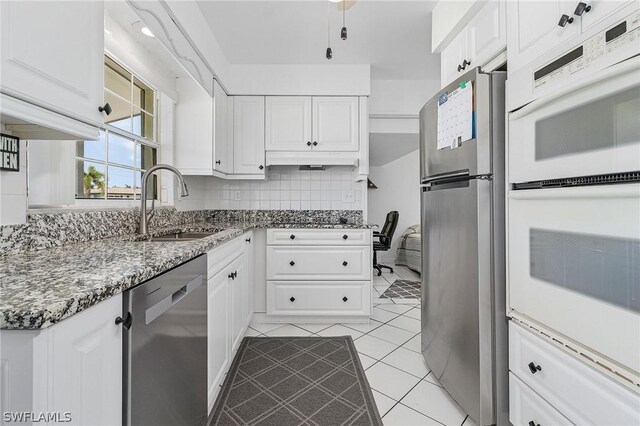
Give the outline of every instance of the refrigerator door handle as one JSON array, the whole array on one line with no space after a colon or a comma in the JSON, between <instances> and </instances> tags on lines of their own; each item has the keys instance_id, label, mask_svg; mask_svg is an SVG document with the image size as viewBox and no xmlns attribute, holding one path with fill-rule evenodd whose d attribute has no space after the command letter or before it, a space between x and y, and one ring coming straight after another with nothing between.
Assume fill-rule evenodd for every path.
<instances>
[{"instance_id":1,"label":"refrigerator door handle","mask_svg":"<svg viewBox=\"0 0 640 426\"><path fill-rule=\"evenodd\" d=\"M426 184L432 182L457 178L464 178L469 176L469 169L461 170L443 173L438 174L425 177L421 178L421 184Z\"/></svg>"},{"instance_id":2,"label":"refrigerator door handle","mask_svg":"<svg viewBox=\"0 0 640 426\"><path fill-rule=\"evenodd\" d=\"M440 175L431 179L427 178L423 179L423 183L419 186L422 188L430 188L434 185L448 183L462 182L466 181L477 180L484 180L488 181L492 180L492 174L491 173L487 174L476 174L478 175L460 174L459 175L449 174L446 178Z\"/></svg>"}]
</instances>

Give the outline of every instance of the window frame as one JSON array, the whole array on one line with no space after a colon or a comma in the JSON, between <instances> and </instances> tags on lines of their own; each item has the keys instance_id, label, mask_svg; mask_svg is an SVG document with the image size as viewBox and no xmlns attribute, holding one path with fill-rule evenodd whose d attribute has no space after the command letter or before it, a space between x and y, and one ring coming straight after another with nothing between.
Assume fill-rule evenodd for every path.
<instances>
[{"instance_id":1,"label":"window frame","mask_svg":"<svg viewBox=\"0 0 640 426\"><path fill-rule=\"evenodd\" d=\"M152 139L125 130L105 122L100 128L104 138L104 158L100 160L84 156L79 156L77 150L75 155L76 169L74 196L76 204L86 205L97 202L109 205L119 202L131 203L141 200L141 194L136 194L136 184L142 185L141 179L146 170L142 161L144 146L154 150L154 161L152 165L158 164L161 144L158 139L159 122L158 118L159 104L159 92L157 88L114 57L105 52L104 57L103 67L108 67L107 59L121 67L130 74L130 99L126 99L104 85L103 91L129 104L130 108L130 119L133 120L135 108L139 108L141 112L150 115L153 119L153 135ZM78 197L78 161L96 163L104 166L104 193L99 197ZM134 178L132 184L133 193L131 198L109 197L109 167L115 167L134 172ZM111 134L133 141L134 151L133 166L109 161L109 140ZM134 102L134 88L136 79L153 91L153 114L146 109L136 106ZM154 176L154 190L151 199L158 201L160 197L158 178ZM140 181L136 174L140 172ZM140 153L140 158L138 158L138 146Z\"/></svg>"}]
</instances>

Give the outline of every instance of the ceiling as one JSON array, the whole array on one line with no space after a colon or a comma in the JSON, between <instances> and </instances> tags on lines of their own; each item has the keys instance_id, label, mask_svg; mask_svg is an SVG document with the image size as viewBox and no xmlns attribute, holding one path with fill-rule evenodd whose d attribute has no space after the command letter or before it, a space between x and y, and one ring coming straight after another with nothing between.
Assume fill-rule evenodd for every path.
<instances>
[{"instance_id":1,"label":"ceiling","mask_svg":"<svg viewBox=\"0 0 640 426\"><path fill-rule=\"evenodd\" d=\"M341 41L342 12L337 9L339 5L325 0L254 1L246 0L208 0L197 3L230 63L235 64L326 64L325 52L327 45L327 17L329 13L331 25L331 45L333 52L332 64L371 64L371 80L410 80L439 79L440 66L439 55L430 53L431 39L431 12L437 1L359 0L346 12L346 25L348 29L348 40Z\"/></svg>"}]
</instances>

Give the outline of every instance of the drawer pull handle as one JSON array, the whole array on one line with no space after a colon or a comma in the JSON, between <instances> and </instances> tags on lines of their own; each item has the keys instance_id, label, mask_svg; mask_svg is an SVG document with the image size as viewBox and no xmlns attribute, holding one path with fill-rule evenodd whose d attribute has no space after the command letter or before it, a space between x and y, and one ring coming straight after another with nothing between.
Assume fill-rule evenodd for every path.
<instances>
[{"instance_id":1,"label":"drawer pull handle","mask_svg":"<svg viewBox=\"0 0 640 426\"><path fill-rule=\"evenodd\" d=\"M530 421L528 424L528 426L539 426L541 425L534 422L535 421Z\"/></svg>"},{"instance_id":2,"label":"drawer pull handle","mask_svg":"<svg viewBox=\"0 0 640 426\"><path fill-rule=\"evenodd\" d=\"M343 302L347 302L348 300L348 299L346 296L342 298Z\"/></svg>"},{"instance_id":3,"label":"drawer pull handle","mask_svg":"<svg viewBox=\"0 0 640 426\"><path fill-rule=\"evenodd\" d=\"M567 16L569 15L563 14L560 19L558 23L558 24L560 27L564 27L568 24L569 24L573 23L574 19L574 18Z\"/></svg>"},{"instance_id":4,"label":"drawer pull handle","mask_svg":"<svg viewBox=\"0 0 640 426\"><path fill-rule=\"evenodd\" d=\"M295 263L293 260L288 263L292 266L296 265L295 264Z\"/></svg>"},{"instance_id":5,"label":"drawer pull handle","mask_svg":"<svg viewBox=\"0 0 640 426\"><path fill-rule=\"evenodd\" d=\"M531 361L528 365L529 368L532 374L534 374L537 372L542 370L541 366L539 365L537 365L532 362Z\"/></svg>"},{"instance_id":6,"label":"drawer pull handle","mask_svg":"<svg viewBox=\"0 0 640 426\"><path fill-rule=\"evenodd\" d=\"M295 297L291 297L289 300L292 302L296 301L295 300Z\"/></svg>"},{"instance_id":7,"label":"drawer pull handle","mask_svg":"<svg viewBox=\"0 0 640 426\"><path fill-rule=\"evenodd\" d=\"M348 238L348 235L344 234L342 238L345 240L349 239Z\"/></svg>"},{"instance_id":8,"label":"drawer pull handle","mask_svg":"<svg viewBox=\"0 0 640 426\"><path fill-rule=\"evenodd\" d=\"M289 238L292 240L295 239L295 235L293 234L291 234Z\"/></svg>"},{"instance_id":9,"label":"drawer pull handle","mask_svg":"<svg viewBox=\"0 0 640 426\"><path fill-rule=\"evenodd\" d=\"M347 261L343 261L342 265L343 263L343 266L347 266L348 264L348 262Z\"/></svg>"}]
</instances>

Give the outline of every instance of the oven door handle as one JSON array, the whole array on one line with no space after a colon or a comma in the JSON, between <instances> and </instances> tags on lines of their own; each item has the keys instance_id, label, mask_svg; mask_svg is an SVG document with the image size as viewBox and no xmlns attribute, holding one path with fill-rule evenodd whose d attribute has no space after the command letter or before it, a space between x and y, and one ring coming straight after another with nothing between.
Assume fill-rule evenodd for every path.
<instances>
[{"instance_id":1,"label":"oven door handle","mask_svg":"<svg viewBox=\"0 0 640 426\"><path fill-rule=\"evenodd\" d=\"M640 57L634 57L612 66L601 71L592 76L579 80L579 84L571 84L546 95L526 105L520 109L509 114L509 120L517 120L535 111L548 104L556 101L574 92L590 88L591 85L604 81L608 81L612 78L618 78L627 77L629 82L624 82L623 87L629 87L638 84L637 73L640 68ZM618 89L618 85L612 89L612 93Z\"/></svg>"}]
</instances>

